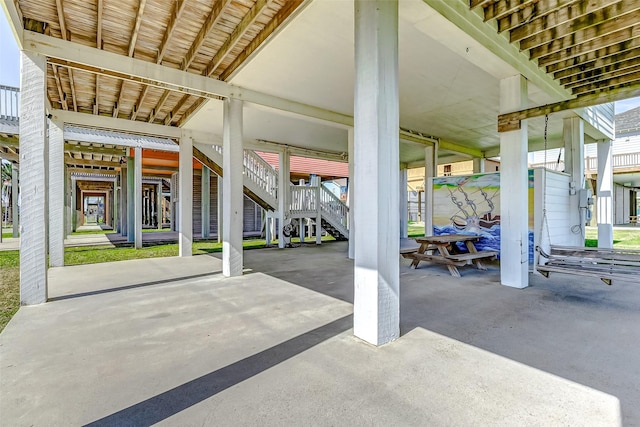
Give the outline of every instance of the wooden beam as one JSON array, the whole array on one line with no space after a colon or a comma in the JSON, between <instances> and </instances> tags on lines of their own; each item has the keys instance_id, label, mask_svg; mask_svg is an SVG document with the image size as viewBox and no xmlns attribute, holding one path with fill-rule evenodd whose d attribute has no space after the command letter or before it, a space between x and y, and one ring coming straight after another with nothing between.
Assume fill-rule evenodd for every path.
<instances>
[{"instance_id":1,"label":"wooden beam","mask_svg":"<svg viewBox=\"0 0 640 427\"><path fill-rule=\"evenodd\" d=\"M521 0L499 0L485 7L484 8L484 18L485 22L494 19L499 19L508 15L512 14L516 12L521 8L525 6L525 3ZM527 1L532 2L532 0Z\"/></svg>"},{"instance_id":2,"label":"wooden beam","mask_svg":"<svg viewBox=\"0 0 640 427\"><path fill-rule=\"evenodd\" d=\"M165 53L170 40L174 32L176 25L182 14L185 6L187 2L184 0L174 0L174 6L172 9L167 29L164 34L160 46L158 50L158 55L156 61L157 65L161 63Z\"/></svg>"},{"instance_id":3,"label":"wooden beam","mask_svg":"<svg viewBox=\"0 0 640 427\"><path fill-rule=\"evenodd\" d=\"M139 112L139 106L141 106L145 100L146 97L151 86L147 85L143 85L143 88L140 96L138 100L134 105L132 111L130 119L135 121Z\"/></svg>"},{"instance_id":4,"label":"wooden beam","mask_svg":"<svg viewBox=\"0 0 640 427\"><path fill-rule=\"evenodd\" d=\"M212 160L196 147L193 147L193 157L197 159L201 163L207 167L221 177L223 176L223 171L221 166L216 163Z\"/></svg>"},{"instance_id":5,"label":"wooden beam","mask_svg":"<svg viewBox=\"0 0 640 427\"><path fill-rule=\"evenodd\" d=\"M571 7L567 7L547 17L559 15L563 12L567 15L560 16L558 25L550 26L547 19L544 24L547 28L540 32L528 36L520 40L520 50L528 50L549 43L561 36L566 39L566 37L574 33L581 32L575 36L576 41L580 42L586 40L588 31L581 31L590 27L594 27L602 26L606 21L615 20L618 24L618 18L630 12L637 12L638 6L637 0L623 0L619 3L615 3L605 8L606 2L581 2ZM527 24L526 29L531 28L534 24ZM536 24L543 25L541 22Z\"/></svg>"},{"instance_id":6,"label":"wooden beam","mask_svg":"<svg viewBox=\"0 0 640 427\"><path fill-rule=\"evenodd\" d=\"M15 136L13 137L7 137L0 135L0 147L9 148L18 148L19 146L19 138Z\"/></svg>"},{"instance_id":7,"label":"wooden beam","mask_svg":"<svg viewBox=\"0 0 640 427\"><path fill-rule=\"evenodd\" d=\"M67 68L67 69L70 85L72 96L73 109L76 113L78 110L77 101L76 96L74 79L73 74L73 70L69 68Z\"/></svg>"},{"instance_id":8,"label":"wooden beam","mask_svg":"<svg viewBox=\"0 0 640 427\"><path fill-rule=\"evenodd\" d=\"M100 167L120 167L120 163L118 161L114 162L98 160L76 159L71 157L65 156L65 164L68 165L91 166Z\"/></svg>"},{"instance_id":9,"label":"wooden beam","mask_svg":"<svg viewBox=\"0 0 640 427\"><path fill-rule=\"evenodd\" d=\"M65 143L64 147L64 151L70 152L74 152L96 154L108 155L117 156L124 156L126 153L126 149L108 148L104 147L90 146L86 146L77 144Z\"/></svg>"},{"instance_id":10,"label":"wooden beam","mask_svg":"<svg viewBox=\"0 0 640 427\"><path fill-rule=\"evenodd\" d=\"M60 26L61 36L63 40L69 40L68 36L65 17L64 16L64 12L62 2L62 0L55 0L56 6L59 24Z\"/></svg>"},{"instance_id":11,"label":"wooden beam","mask_svg":"<svg viewBox=\"0 0 640 427\"><path fill-rule=\"evenodd\" d=\"M606 90L610 88L614 88L620 86L632 85L636 87L640 87L640 67L633 67L623 72L617 72L613 78L604 79L591 83L582 85L572 88L573 93L579 96L585 93L590 93L590 92Z\"/></svg>"},{"instance_id":12,"label":"wooden beam","mask_svg":"<svg viewBox=\"0 0 640 427\"><path fill-rule=\"evenodd\" d=\"M496 0L470 0L470 9L473 9L480 6L484 7Z\"/></svg>"},{"instance_id":13,"label":"wooden beam","mask_svg":"<svg viewBox=\"0 0 640 427\"><path fill-rule=\"evenodd\" d=\"M5 160L7 160L11 162L19 163L20 162L19 155L16 153L11 152L7 149L3 147L0 146L0 157Z\"/></svg>"},{"instance_id":14,"label":"wooden beam","mask_svg":"<svg viewBox=\"0 0 640 427\"><path fill-rule=\"evenodd\" d=\"M558 72L554 73L554 77L560 80L561 84L566 85L576 81L579 81L614 71L620 67L625 68L629 66L634 66L640 63L640 48L636 48L619 54L598 56L598 59L592 60L588 62L580 62L578 67L568 68Z\"/></svg>"},{"instance_id":15,"label":"wooden beam","mask_svg":"<svg viewBox=\"0 0 640 427\"><path fill-rule=\"evenodd\" d=\"M633 13L629 13L617 19L587 28L565 37L557 38L545 45L534 48L530 50L530 59L538 59L539 66L545 66L558 61L565 60L578 55L618 43L632 38L637 35L640 30L637 14Z\"/></svg>"},{"instance_id":16,"label":"wooden beam","mask_svg":"<svg viewBox=\"0 0 640 427\"><path fill-rule=\"evenodd\" d=\"M519 129L521 120L525 120L531 118L573 109L582 108L613 102L640 96L640 85L636 85L631 87L626 87L604 92L588 95L581 96L573 99L510 113L503 114L498 117L498 132L510 131Z\"/></svg>"},{"instance_id":17,"label":"wooden beam","mask_svg":"<svg viewBox=\"0 0 640 427\"><path fill-rule=\"evenodd\" d=\"M165 91L156 105L156 106L152 111L149 118L148 122L153 123L158 114L160 113L171 93L171 91Z\"/></svg>"},{"instance_id":18,"label":"wooden beam","mask_svg":"<svg viewBox=\"0 0 640 427\"><path fill-rule=\"evenodd\" d=\"M146 3L146 0L140 0L138 7L135 24L133 29L128 51L128 56L133 57L141 23Z\"/></svg>"},{"instance_id":19,"label":"wooden beam","mask_svg":"<svg viewBox=\"0 0 640 427\"><path fill-rule=\"evenodd\" d=\"M235 47L242 37L255 22L258 17L272 0L257 0L255 3L234 29L214 56L206 68L203 74L207 76L212 76L230 51Z\"/></svg>"},{"instance_id":20,"label":"wooden beam","mask_svg":"<svg viewBox=\"0 0 640 427\"><path fill-rule=\"evenodd\" d=\"M585 84L592 83L599 81L604 80L613 76L618 76L636 71L640 66L640 56L638 56L633 59L621 62L615 62L608 65L607 66L589 70L560 80L563 85L567 88L571 88Z\"/></svg>"},{"instance_id":21,"label":"wooden beam","mask_svg":"<svg viewBox=\"0 0 640 427\"><path fill-rule=\"evenodd\" d=\"M529 3L515 13L501 18L497 20L498 32L503 32L507 30L511 30L510 37L514 31L518 31L515 41L519 41L520 39L546 29L544 25L533 24L537 20L547 21L551 25L557 25L556 18L549 15L570 4L582 0L541 0L537 2ZM531 33L530 34L522 29L532 24Z\"/></svg>"},{"instance_id":22,"label":"wooden beam","mask_svg":"<svg viewBox=\"0 0 640 427\"><path fill-rule=\"evenodd\" d=\"M216 25L222 17L222 13L226 7L230 4L231 0L217 0L214 4L211 12L208 16L189 49L183 61L181 68L183 70L187 70L195 58L198 51L206 39L208 35Z\"/></svg>"},{"instance_id":23,"label":"wooden beam","mask_svg":"<svg viewBox=\"0 0 640 427\"><path fill-rule=\"evenodd\" d=\"M272 19L249 44L219 76L220 80L227 80L253 53L257 51L259 47L266 41L303 2L305 0L288 0L285 4L276 14Z\"/></svg>"},{"instance_id":24,"label":"wooden beam","mask_svg":"<svg viewBox=\"0 0 640 427\"><path fill-rule=\"evenodd\" d=\"M640 37L624 41L623 42L609 46L577 56L573 58L551 64L546 67L547 73L554 73L554 77L557 78L555 73L566 70L577 70L579 73L579 67L589 62L608 57L612 55L621 54L625 53L637 48L640 48Z\"/></svg>"},{"instance_id":25,"label":"wooden beam","mask_svg":"<svg viewBox=\"0 0 640 427\"><path fill-rule=\"evenodd\" d=\"M197 112L201 107L205 105L207 98L197 98L191 106L186 109L178 121L177 124L178 127L182 127L187 121L189 117Z\"/></svg>"},{"instance_id":26,"label":"wooden beam","mask_svg":"<svg viewBox=\"0 0 640 427\"><path fill-rule=\"evenodd\" d=\"M168 113L165 119L164 124L166 126L170 125L175 117L176 117L179 111L190 97L191 96L187 94L182 97L175 106L172 111Z\"/></svg>"},{"instance_id":27,"label":"wooden beam","mask_svg":"<svg viewBox=\"0 0 640 427\"><path fill-rule=\"evenodd\" d=\"M97 115L99 114L100 96L100 76L99 74L95 74L95 94L93 110L93 114Z\"/></svg>"},{"instance_id":28,"label":"wooden beam","mask_svg":"<svg viewBox=\"0 0 640 427\"><path fill-rule=\"evenodd\" d=\"M102 30L103 8L103 0L98 0L97 5L97 19L96 26L97 24L96 41L96 47L99 49L103 48L102 47Z\"/></svg>"},{"instance_id":29,"label":"wooden beam","mask_svg":"<svg viewBox=\"0 0 640 427\"><path fill-rule=\"evenodd\" d=\"M57 89L60 100L60 104L63 110L68 110L68 106L66 100L66 96L63 91L62 86L62 85L58 71L58 67L56 65L52 65L52 68Z\"/></svg>"}]
</instances>

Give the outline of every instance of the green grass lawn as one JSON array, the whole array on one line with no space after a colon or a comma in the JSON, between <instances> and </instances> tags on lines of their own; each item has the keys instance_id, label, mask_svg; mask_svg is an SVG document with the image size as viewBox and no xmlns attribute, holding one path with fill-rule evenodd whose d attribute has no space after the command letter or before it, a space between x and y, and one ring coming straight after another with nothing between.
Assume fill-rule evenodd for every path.
<instances>
[{"instance_id":1,"label":"green grass lawn","mask_svg":"<svg viewBox=\"0 0 640 427\"><path fill-rule=\"evenodd\" d=\"M413 222L409 222L408 225L408 237L410 238L417 237L421 237L425 235L425 229L423 224L417 225L417 224Z\"/></svg>"},{"instance_id":2,"label":"green grass lawn","mask_svg":"<svg viewBox=\"0 0 640 427\"><path fill-rule=\"evenodd\" d=\"M640 227L629 227L627 228L619 228L614 230L614 248L640 249ZM585 246L590 247L598 247L597 232L597 227L588 227L586 230Z\"/></svg>"}]
</instances>

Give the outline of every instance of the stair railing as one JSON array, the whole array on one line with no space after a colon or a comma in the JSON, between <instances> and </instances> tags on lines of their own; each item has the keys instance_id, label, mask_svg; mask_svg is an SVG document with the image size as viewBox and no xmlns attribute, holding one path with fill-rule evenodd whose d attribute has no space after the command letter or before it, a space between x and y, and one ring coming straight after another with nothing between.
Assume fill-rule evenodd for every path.
<instances>
[{"instance_id":1,"label":"stair railing","mask_svg":"<svg viewBox=\"0 0 640 427\"><path fill-rule=\"evenodd\" d=\"M300 186L292 185L290 188L290 211L291 215L308 215L308 217L316 217L317 213L317 187Z\"/></svg>"},{"instance_id":2,"label":"stair railing","mask_svg":"<svg viewBox=\"0 0 640 427\"><path fill-rule=\"evenodd\" d=\"M267 162L254 152L250 150L244 150L244 172L245 176L268 194L274 198L277 198L278 176L277 171Z\"/></svg>"},{"instance_id":3,"label":"stair railing","mask_svg":"<svg viewBox=\"0 0 640 427\"><path fill-rule=\"evenodd\" d=\"M321 185L320 198L320 204L322 212L322 215L328 217L329 221L335 223L332 225L340 225L344 228L343 232L348 230L348 218L349 210L348 206L344 203L323 185Z\"/></svg>"}]
</instances>

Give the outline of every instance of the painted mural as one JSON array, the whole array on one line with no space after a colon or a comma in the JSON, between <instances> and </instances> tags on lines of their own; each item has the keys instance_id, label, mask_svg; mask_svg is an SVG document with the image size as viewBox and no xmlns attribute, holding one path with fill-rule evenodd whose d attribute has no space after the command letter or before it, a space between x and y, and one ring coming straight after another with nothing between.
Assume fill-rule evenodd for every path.
<instances>
[{"instance_id":1,"label":"painted mural","mask_svg":"<svg viewBox=\"0 0 640 427\"><path fill-rule=\"evenodd\" d=\"M460 176L439 177L433 179L433 215L434 235L447 234L471 234L483 236L475 246L480 250L500 250L500 173L495 173ZM533 170L529 170L529 262L533 264Z\"/></svg>"}]
</instances>

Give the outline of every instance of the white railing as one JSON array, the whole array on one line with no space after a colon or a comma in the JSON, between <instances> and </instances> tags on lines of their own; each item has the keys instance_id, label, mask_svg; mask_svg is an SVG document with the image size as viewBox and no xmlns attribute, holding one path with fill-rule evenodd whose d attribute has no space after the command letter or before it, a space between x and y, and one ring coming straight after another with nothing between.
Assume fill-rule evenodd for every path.
<instances>
[{"instance_id":1,"label":"white railing","mask_svg":"<svg viewBox=\"0 0 640 427\"><path fill-rule=\"evenodd\" d=\"M340 232L347 232L348 228L348 219L349 209L345 203L344 203L330 191L322 185L320 193L320 203L322 211L322 215L335 227L340 226L343 228Z\"/></svg>"},{"instance_id":2,"label":"white railing","mask_svg":"<svg viewBox=\"0 0 640 427\"><path fill-rule=\"evenodd\" d=\"M612 165L614 170L617 168L640 168L640 152L636 152L634 153L630 153L616 154L612 156ZM597 171L597 157L587 157L585 160L585 169L589 171Z\"/></svg>"},{"instance_id":3,"label":"white railing","mask_svg":"<svg viewBox=\"0 0 640 427\"><path fill-rule=\"evenodd\" d=\"M290 214L293 216L298 216L307 215L314 218L317 214L317 187L298 186L292 185L290 188Z\"/></svg>"},{"instance_id":4,"label":"white railing","mask_svg":"<svg viewBox=\"0 0 640 427\"><path fill-rule=\"evenodd\" d=\"M11 120L19 120L19 96L20 92L19 88L1 85L0 86L0 119Z\"/></svg>"},{"instance_id":5,"label":"white railing","mask_svg":"<svg viewBox=\"0 0 640 427\"><path fill-rule=\"evenodd\" d=\"M244 172L245 176L257 185L261 189L275 199L277 195L278 177L276 170L267 162L251 150L244 150Z\"/></svg>"}]
</instances>

